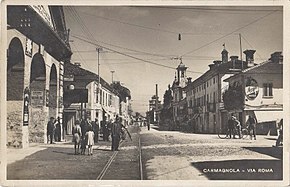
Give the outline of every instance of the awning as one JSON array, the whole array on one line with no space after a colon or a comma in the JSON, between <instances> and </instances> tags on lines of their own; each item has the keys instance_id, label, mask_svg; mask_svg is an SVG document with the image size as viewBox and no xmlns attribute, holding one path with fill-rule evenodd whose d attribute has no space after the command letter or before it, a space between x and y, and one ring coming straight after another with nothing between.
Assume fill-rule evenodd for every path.
<instances>
[{"instance_id":1,"label":"awning","mask_svg":"<svg viewBox=\"0 0 290 187\"><path fill-rule=\"evenodd\" d=\"M283 111L254 111L257 121L257 123L269 122L274 121L278 121L283 118Z\"/></svg>"}]
</instances>

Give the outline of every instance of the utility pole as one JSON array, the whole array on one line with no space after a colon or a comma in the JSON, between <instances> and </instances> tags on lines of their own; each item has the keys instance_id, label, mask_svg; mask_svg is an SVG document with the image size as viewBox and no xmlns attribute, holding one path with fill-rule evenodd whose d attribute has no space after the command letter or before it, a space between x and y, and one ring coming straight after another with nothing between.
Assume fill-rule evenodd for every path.
<instances>
[{"instance_id":1,"label":"utility pole","mask_svg":"<svg viewBox=\"0 0 290 187\"><path fill-rule=\"evenodd\" d=\"M100 52L102 49L103 48L99 47L97 49L96 47L97 53L98 67L98 79L97 90L97 94L96 98L97 96L97 101L102 105L101 102L102 104L101 99L103 98L99 98L100 88L100 79L101 81L100 76L100 63L99 56ZM99 123L100 121L99 117L98 115ZM102 106L101 108L102 111Z\"/></svg>"},{"instance_id":2,"label":"utility pole","mask_svg":"<svg viewBox=\"0 0 290 187\"><path fill-rule=\"evenodd\" d=\"M242 64L241 65L243 71L243 64L242 51L242 46L241 37L241 33L239 33L240 49L240 56L241 62Z\"/></svg>"},{"instance_id":3,"label":"utility pole","mask_svg":"<svg viewBox=\"0 0 290 187\"><path fill-rule=\"evenodd\" d=\"M113 70L111 71L112 75L112 85L113 83L113 74L116 72Z\"/></svg>"}]
</instances>

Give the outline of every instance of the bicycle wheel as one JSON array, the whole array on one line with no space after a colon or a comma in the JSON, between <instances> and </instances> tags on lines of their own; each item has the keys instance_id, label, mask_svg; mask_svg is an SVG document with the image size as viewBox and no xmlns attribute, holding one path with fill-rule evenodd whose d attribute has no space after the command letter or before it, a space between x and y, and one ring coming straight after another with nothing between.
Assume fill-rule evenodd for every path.
<instances>
[{"instance_id":1,"label":"bicycle wheel","mask_svg":"<svg viewBox=\"0 0 290 187\"><path fill-rule=\"evenodd\" d=\"M229 137L227 131L223 129L219 129L218 136L220 139L225 139Z\"/></svg>"},{"instance_id":2,"label":"bicycle wheel","mask_svg":"<svg viewBox=\"0 0 290 187\"><path fill-rule=\"evenodd\" d=\"M242 135L242 139L246 139L248 137L249 133L250 132L246 129L242 129L242 133L241 131Z\"/></svg>"}]
</instances>

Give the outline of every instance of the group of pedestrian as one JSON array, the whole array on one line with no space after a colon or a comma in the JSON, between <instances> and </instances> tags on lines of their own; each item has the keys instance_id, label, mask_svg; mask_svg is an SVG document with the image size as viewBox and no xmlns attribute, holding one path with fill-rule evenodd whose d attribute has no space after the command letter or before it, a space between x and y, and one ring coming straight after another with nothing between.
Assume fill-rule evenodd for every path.
<instances>
[{"instance_id":1,"label":"group of pedestrian","mask_svg":"<svg viewBox=\"0 0 290 187\"><path fill-rule=\"evenodd\" d=\"M87 120L76 121L76 124L73 130L73 135L74 133L73 139L75 151L75 154L81 154L85 154L85 151L87 147L88 149L88 155L93 155L93 145L97 143L98 143L99 131L100 127L99 126L98 120L96 117L95 121L91 122L87 118ZM122 121L121 119L117 114L115 121L111 121L113 120L107 121L106 117L101 123L101 127L103 135L103 140L105 141L109 141L109 136L111 135L112 144L111 145L111 151L115 151L119 150L119 144L122 138L124 133L124 129L127 129L122 125ZM79 149L80 150L82 151L79 153ZM129 134L130 138L132 137Z\"/></svg>"},{"instance_id":2,"label":"group of pedestrian","mask_svg":"<svg viewBox=\"0 0 290 187\"><path fill-rule=\"evenodd\" d=\"M232 115L228 121L228 135L231 139L233 134L233 139L235 139L237 134L239 138L242 138L242 126L239 120L233 115ZM251 140L252 140L253 136L255 141L256 139L256 123L257 123L255 118L250 115L247 122Z\"/></svg>"},{"instance_id":3,"label":"group of pedestrian","mask_svg":"<svg viewBox=\"0 0 290 187\"><path fill-rule=\"evenodd\" d=\"M61 140L61 129L60 118L59 116L56 120L54 117L51 117L47 125L47 143L53 144L55 142L60 142Z\"/></svg>"},{"instance_id":4,"label":"group of pedestrian","mask_svg":"<svg viewBox=\"0 0 290 187\"><path fill-rule=\"evenodd\" d=\"M84 155L86 150L87 147L88 149L88 155L93 155L93 145L97 142L94 142L98 139L94 137L98 136L98 132L94 121L93 125L88 118L87 120L81 120L81 122L80 123L77 119L76 124L73 130L73 139L75 151L75 154L80 154ZM81 149L81 153L79 153L79 149Z\"/></svg>"}]
</instances>

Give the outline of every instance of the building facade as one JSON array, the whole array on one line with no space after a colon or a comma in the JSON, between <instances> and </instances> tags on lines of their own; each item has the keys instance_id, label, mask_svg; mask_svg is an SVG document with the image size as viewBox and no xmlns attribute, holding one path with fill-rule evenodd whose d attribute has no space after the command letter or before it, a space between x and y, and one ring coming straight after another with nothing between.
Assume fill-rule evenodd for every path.
<instances>
[{"instance_id":1,"label":"building facade","mask_svg":"<svg viewBox=\"0 0 290 187\"><path fill-rule=\"evenodd\" d=\"M64 83L65 87L65 96L64 100L65 106L65 112L64 121L66 134L68 135L72 134L72 130L75 124L76 120L88 119L93 121L97 118L100 123L104 118L105 115L108 120L114 119L117 114L120 115L120 102L119 93L113 88L104 80L101 78L99 79L98 75L80 67L80 64L75 64L67 63L65 66L65 79ZM97 83L100 79L100 84Z\"/></svg>"},{"instance_id":2,"label":"building facade","mask_svg":"<svg viewBox=\"0 0 290 187\"><path fill-rule=\"evenodd\" d=\"M7 6L7 73L6 77L7 81L7 145L15 147L27 147L32 142L42 143L47 141L46 130L46 125L50 117L60 118L62 124L63 102L63 76L64 64L68 62L72 54L68 43L69 33L66 28L64 15L62 7L58 6L50 6L33 5L29 6Z\"/></svg>"},{"instance_id":3,"label":"building facade","mask_svg":"<svg viewBox=\"0 0 290 187\"><path fill-rule=\"evenodd\" d=\"M252 58L250 58L248 52L244 51L247 53L246 61L239 60L237 56L232 56L228 60L228 51L225 49L221 52L222 56L222 60L216 60L211 64L209 66L210 69L194 81L190 82L185 89L186 90L187 110L188 120L188 124L194 132L199 133L217 133L222 125L226 124L228 113L225 109L223 105L223 91L227 89L228 83L223 81L227 78L249 67L249 64L254 64L253 58L254 50L250 54Z\"/></svg>"},{"instance_id":4,"label":"building facade","mask_svg":"<svg viewBox=\"0 0 290 187\"><path fill-rule=\"evenodd\" d=\"M283 58L280 52L276 52L271 55L271 58L267 61L245 70L240 73L230 77L226 80L229 84L232 89L237 85L240 85L244 93L242 96L242 101L241 106L237 106L233 112L239 119L244 126L250 116L255 117L258 123L257 128L257 134L276 134L276 124L282 119L283 115ZM237 97L236 100L240 100Z\"/></svg>"}]
</instances>

